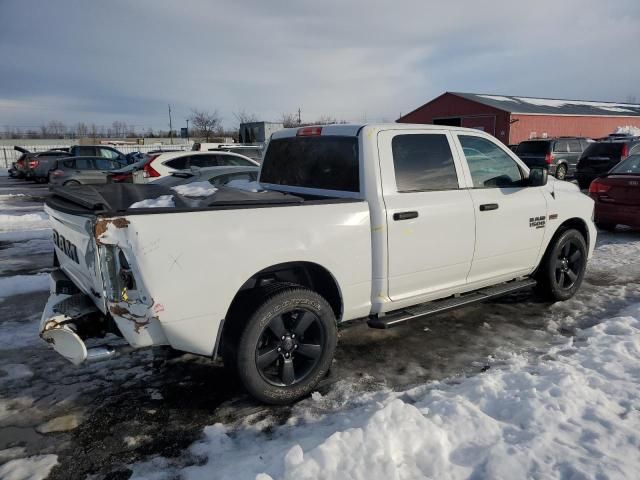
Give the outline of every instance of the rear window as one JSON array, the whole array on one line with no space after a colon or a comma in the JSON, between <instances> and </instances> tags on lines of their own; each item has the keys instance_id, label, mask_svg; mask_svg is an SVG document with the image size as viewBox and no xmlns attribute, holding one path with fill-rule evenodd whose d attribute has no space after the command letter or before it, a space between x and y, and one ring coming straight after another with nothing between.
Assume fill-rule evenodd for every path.
<instances>
[{"instance_id":1,"label":"rear window","mask_svg":"<svg viewBox=\"0 0 640 480\"><path fill-rule=\"evenodd\" d=\"M640 155L634 155L629 157L625 160L616 165L609 173L616 174L627 174L640 175Z\"/></svg>"},{"instance_id":2,"label":"rear window","mask_svg":"<svg viewBox=\"0 0 640 480\"><path fill-rule=\"evenodd\" d=\"M328 136L314 136L312 137L295 137L272 140L269 144L264 160L260 178L261 183L340 191L359 192L358 141L356 137Z\"/></svg>"},{"instance_id":3,"label":"rear window","mask_svg":"<svg viewBox=\"0 0 640 480\"><path fill-rule=\"evenodd\" d=\"M538 154L545 155L549 152L550 148L550 142L538 141L526 141L520 143L516 149L516 152L518 155L523 154Z\"/></svg>"},{"instance_id":4,"label":"rear window","mask_svg":"<svg viewBox=\"0 0 640 480\"><path fill-rule=\"evenodd\" d=\"M621 156L624 143L622 142L604 142L602 143L593 143L588 146L583 155L586 157L593 156Z\"/></svg>"}]
</instances>

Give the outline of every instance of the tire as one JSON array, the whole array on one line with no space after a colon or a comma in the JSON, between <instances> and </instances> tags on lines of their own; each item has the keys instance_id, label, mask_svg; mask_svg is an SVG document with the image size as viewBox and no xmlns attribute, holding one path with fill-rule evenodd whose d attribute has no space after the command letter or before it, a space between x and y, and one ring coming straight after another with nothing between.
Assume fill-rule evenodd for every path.
<instances>
[{"instance_id":1,"label":"tire","mask_svg":"<svg viewBox=\"0 0 640 480\"><path fill-rule=\"evenodd\" d=\"M556 301L562 301L567 300L573 296L579 288L584 278L587 262L587 248L585 240L581 233L574 229L568 229L558 233L549 246L544 256L536 275L538 282L536 289L544 298Z\"/></svg>"},{"instance_id":2,"label":"tire","mask_svg":"<svg viewBox=\"0 0 640 480\"><path fill-rule=\"evenodd\" d=\"M567 173L567 167L565 164L561 164L557 166L555 175L556 179L561 180L565 180Z\"/></svg>"},{"instance_id":3,"label":"tire","mask_svg":"<svg viewBox=\"0 0 640 480\"><path fill-rule=\"evenodd\" d=\"M235 362L237 373L245 389L256 399L268 404L288 404L308 395L329 370L334 354L337 341L336 319L333 310L324 298L315 292L300 286L287 285L283 288L272 288L265 292L258 292L257 300L253 305L237 344Z\"/></svg>"},{"instance_id":4,"label":"tire","mask_svg":"<svg viewBox=\"0 0 640 480\"><path fill-rule=\"evenodd\" d=\"M605 231L611 232L615 231L616 225L617 224L613 224L597 222L595 224L597 228L598 228Z\"/></svg>"},{"instance_id":5,"label":"tire","mask_svg":"<svg viewBox=\"0 0 640 480\"><path fill-rule=\"evenodd\" d=\"M76 186L81 185L81 183L75 180L69 180L62 185L65 186Z\"/></svg>"}]
</instances>

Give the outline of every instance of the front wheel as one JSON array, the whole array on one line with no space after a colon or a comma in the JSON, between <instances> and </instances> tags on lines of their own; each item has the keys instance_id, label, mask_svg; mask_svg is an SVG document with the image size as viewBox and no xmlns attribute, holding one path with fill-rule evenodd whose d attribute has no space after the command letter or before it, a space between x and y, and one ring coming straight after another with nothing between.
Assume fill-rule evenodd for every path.
<instances>
[{"instance_id":1,"label":"front wheel","mask_svg":"<svg viewBox=\"0 0 640 480\"><path fill-rule=\"evenodd\" d=\"M236 364L239 377L247 391L258 400L272 404L286 404L297 400L309 394L328 371L332 361L337 341L336 319L332 309L323 297L312 291L302 287L295 286L278 291L263 298L250 315L238 343Z\"/></svg>"},{"instance_id":2,"label":"front wheel","mask_svg":"<svg viewBox=\"0 0 640 480\"><path fill-rule=\"evenodd\" d=\"M563 301L572 297L581 285L585 274L587 262L587 249L585 240L581 233L574 229L568 229L557 236L549 247L542 261L537 275L538 285L538 292L547 298L556 301Z\"/></svg>"}]
</instances>

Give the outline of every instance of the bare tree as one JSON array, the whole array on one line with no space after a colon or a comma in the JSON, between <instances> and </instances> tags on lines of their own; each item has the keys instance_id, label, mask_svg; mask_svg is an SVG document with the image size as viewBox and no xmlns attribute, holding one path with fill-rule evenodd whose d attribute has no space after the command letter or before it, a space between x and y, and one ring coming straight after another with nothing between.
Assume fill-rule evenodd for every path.
<instances>
[{"instance_id":1,"label":"bare tree","mask_svg":"<svg viewBox=\"0 0 640 480\"><path fill-rule=\"evenodd\" d=\"M297 113L283 113L282 116L282 121L283 125L285 128L289 128L293 127L300 126L299 118Z\"/></svg>"},{"instance_id":2,"label":"bare tree","mask_svg":"<svg viewBox=\"0 0 640 480\"><path fill-rule=\"evenodd\" d=\"M259 121L258 120L258 118L256 114L252 113L248 113L243 109L239 111L234 113L234 115L239 124L255 122Z\"/></svg>"},{"instance_id":3,"label":"bare tree","mask_svg":"<svg viewBox=\"0 0 640 480\"><path fill-rule=\"evenodd\" d=\"M47 127L49 134L52 138L63 138L67 132L67 128L65 124L56 120L54 120L49 122Z\"/></svg>"},{"instance_id":4,"label":"bare tree","mask_svg":"<svg viewBox=\"0 0 640 480\"><path fill-rule=\"evenodd\" d=\"M323 125L336 124L340 122L334 117L332 117L328 115L321 115L314 123L314 124L319 125Z\"/></svg>"},{"instance_id":5,"label":"bare tree","mask_svg":"<svg viewBox=\"0 0 640 480\"><path fill-rule=\"evenodd\" d=\"M193 109L189 120L193 126L192 128L195 134L203 138L208 142L211 137L222 130L221 120L217 110L210 112Z\"/></svg>"},{"instance_id":6,"label":"bare tree","mask_svg":"<svg viewBox=\"0 0 640 480\"><path fill-rule=\"evenodd\" d=\"M82 122L80 122L76 125L75 129L75 133L77 138L82 138L87 136L88 132L88 128L86 124Z\"/></svg>"}]
</instances>

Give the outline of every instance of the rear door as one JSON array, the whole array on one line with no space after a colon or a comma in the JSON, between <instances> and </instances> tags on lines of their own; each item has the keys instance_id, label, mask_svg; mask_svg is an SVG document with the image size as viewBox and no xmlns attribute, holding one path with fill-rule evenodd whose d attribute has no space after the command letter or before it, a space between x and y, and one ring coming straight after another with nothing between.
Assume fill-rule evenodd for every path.
<instances>
[{"instance_id":1,"label":"rear door","mask_svg":"<svg viewBox=\"0 0 640 480\"><path fill-rule=\"evenodd\" d=\"M570 168L571 156L569 150L569 145L567 140L561 139L553 142L553 162L556 166L556 170L558 165L563 164L567 164L567 172Z\"/></svg>"},{"instance_id":2,"label":"rear door","mask_svg":"<svg viewBox=\"0 0 640 480\"><path fill-rule=\"evenodd\" d=\"M543 238L546 224L547 207L543 187L530 187L524 186L525 175L518 163L502 145L487 138L473 133L456 134L459 150L466 160L465 168L475 216L475 250L468 280L469 284L506 280L530 273L535 268Z\"/></svg>"},{"instance_id":3,"label":"rear door","mask_svg":"<svg viewBox=\"0 0 640 480\"><path fill-rule=\"evenodd\" d=\"M428 295L434 292L464 285L471 265L475 239L475 222L471 197L463 183L463 174L459 160L453 152L451 136L445 131L403 130L391 130L378 133L378 144L383 185L383 198L386 209L388 254L388 294L393 301Z\"/></svg>"},{"instance_id":4,"label":"rear door","mask_svg":"<svg viewBox=\"0 0 640 480\"><path fill-rule=\"evenodd\" d=\"M93 184L106 183L101 181L101 178L104 174L97 170L93 157L76 157L74 161L74 179L84 184Z\"/></svg>"}]
</instances>

